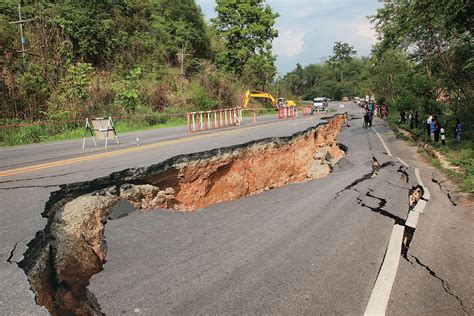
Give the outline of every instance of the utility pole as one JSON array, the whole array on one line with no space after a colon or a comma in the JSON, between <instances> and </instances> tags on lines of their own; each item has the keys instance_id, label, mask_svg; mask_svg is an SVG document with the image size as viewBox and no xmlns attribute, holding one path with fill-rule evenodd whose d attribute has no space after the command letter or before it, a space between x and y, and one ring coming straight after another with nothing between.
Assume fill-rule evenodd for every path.
<instances>
[{"instance_id":1,"label":"utility pole","mask_svg":"<svg viewBox=\"0 0 474 316\"><path fill-rule=\"evenodd\" d=\"M17 51L22 53L23 59L25 58L25 54L26 50L25 46L26 44L26 39L24 35L24 31L23 27L24 23L26 23L32 21L33 19L22 20L21 5L21 0L18 3L18 9L19 19L18 21L10 22L10 24L19 24L20 28L21 36L21 44L22 48L21 51Z\"/></svg>"},{"instance_id":2,"label":"utility pole","mask_svg":"<svg viewBox=\"0 0 474 316\"><path fill-rule=\"evenodd\" d=\"M184 77L185 73L185 67L184 69L185 63L185 58L186 56L190 56L192 54L186 53L186 50L184 45L183 43L181 50L181 52L177 54L179 62L180 62L181 66L181 73Z\"/></svg>"}]
</instances>

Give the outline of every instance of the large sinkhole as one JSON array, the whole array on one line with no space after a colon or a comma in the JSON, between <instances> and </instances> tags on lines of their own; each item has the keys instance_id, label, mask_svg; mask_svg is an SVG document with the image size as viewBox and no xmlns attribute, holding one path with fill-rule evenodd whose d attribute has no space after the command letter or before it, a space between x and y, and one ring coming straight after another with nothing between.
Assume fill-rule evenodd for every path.
<instances>
[{"instance_id":1,"label":"large sinkhole","mask_svg":"<svg viewBox=\"0 0 474 316\"><path fill-rule=\"evenodd\" d=\"M37 233L35 237L28 245L28 249L19 265L25 271L38 304L46 307L53 315L72 314L92 315L101 314L100 306L94 296L87 288L91 277L102 270L107 250L104 234L104 227L108 218L119 218L132 209L147 210L163 208L181 211L191 211L213 204L255 194L291 183L323 177L330 173L334 164L345 154L335 139L347 119L347 114L333 116L325 123L288 137L263 139L239 145L204 152L178 156L146 168L127 169L95 180L61 186L60 190L52 193L42 215L49 219L45 229Z\"/></svg>"}]
</instances>

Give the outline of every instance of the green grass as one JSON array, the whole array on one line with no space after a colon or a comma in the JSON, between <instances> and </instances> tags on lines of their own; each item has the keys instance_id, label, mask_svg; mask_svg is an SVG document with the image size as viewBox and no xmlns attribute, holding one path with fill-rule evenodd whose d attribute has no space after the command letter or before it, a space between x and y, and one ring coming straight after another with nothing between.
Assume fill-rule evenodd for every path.
<instances>
[{"instance_id":1,"label":"green grass","mask_svg":"<svg viewBox=\"0 0 474 316\"><path fill-rule=\"evenodd\" d=\"M0 129L0 146L11 146L35 143L57 141L82 138L84 135L84 125L79 123L71 123L60 125L47 125L39 123L38 125L27 126L7 128ZM119 119L114 121L116 130L118 134L137 131L142 131L168 127L187 125L187 118L183 117L173 117L156 115L158 116L149 116L127 120L121 120ZM257 109L257 115L277 114L276 109L270 108L268 109ZM253 111L243 111L243 117L253 117ZM6 122L5 125L17 123L19 122Z\"/></svg>"},{"instance_id":2,"label":"green grass","mask_svg":"<svg viewBox=\"0 0 474 316\"><path fill-rule=\"evenodd\" d=\"M11 146L35 143L75 139L80 138L84 136L84 126L81 124L67 124L63 125L39 125L16 127L0 129L0 146ZM167 127L183 125L187 125L187 119L178 117L168 117L159 116L155 117L147 117L131 121L119 120L115 121L115 127L118 134L127 132L148 130Z\"/></svg>"}]
</instances>

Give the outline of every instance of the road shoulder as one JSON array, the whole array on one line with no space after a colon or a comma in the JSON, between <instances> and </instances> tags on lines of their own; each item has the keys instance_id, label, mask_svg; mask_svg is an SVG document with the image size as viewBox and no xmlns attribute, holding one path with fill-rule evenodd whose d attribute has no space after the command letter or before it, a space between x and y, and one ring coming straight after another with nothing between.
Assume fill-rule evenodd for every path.
<instances>
[{"instance_id":1,"label":"road shoulder","mask_svg":"<svg viewBox=\"0 0 474 316\"><path fill-rule=\"evenodd\" d=\"M471 206L453 206L447 195L433 179L445 179L441 172L427 164L418 152L416 148L401 140L397 139L391 130L386 126L379 125L377 129L387 143L393 153L411 166L419 168L422 180L432 194L424 212L420 217L416 231L406 257L401 259L399 268L386 313L390 315L411 314L442 314L451 313L457 315L474 313L474 263L474 240L473 236L474 228L474 213Z\"/></svg>"}]
</instances>

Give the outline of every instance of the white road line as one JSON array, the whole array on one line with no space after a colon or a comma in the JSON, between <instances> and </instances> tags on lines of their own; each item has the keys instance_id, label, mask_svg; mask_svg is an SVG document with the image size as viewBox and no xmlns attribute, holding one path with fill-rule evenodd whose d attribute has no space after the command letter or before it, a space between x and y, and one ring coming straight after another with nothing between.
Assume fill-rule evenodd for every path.
<instances>
[{"instance_id":1,"label":"white road line","mask_svg":"<svg viewBox=\"0 0 474 316\"><path fill-rule=\"evenodd\" d=\"M426 200L430 200L431 196L429 189L424 185L420 175L420 170L417 168L415 168L415 175L419 184L419 185L423 187L424 195L423 193L423 198Z\"/></svg>"},{"instance_id":2,"label":"white road line","mask_svg":"<svg viewBox=\"0 0 474 316\"><path fill-rule=\"evenodd\" d=\"M386 151L389 156L393 156L392 155L386 144L379 133L374 129L376 128L371 127L371 128L376 134L379 138Z\"/></svg>"},{"instance_id":3,"label":"white road line","mask_svg":"<svg viewBox=\"0 0 474 316\"><path fill-rule=\"evenodd\" d=\"M393 228L390 240L387 249L385 257L367 306L364 315L369 316L377 316L384 315L387 307L392 287L394 283L396 274L398 267L400 258L401 250L405 227L397 224Z\"/></svg>"},{"instance_id":4,"label":"white road line","mask_svg":"<svg viewBox=\"0 0 474 316\"><path fill-rule=\"evenodd\" d=\"M427 187L423 187L424 191L423 198L426 200L430 200L431 197L430 192Z\"/></svg>"},{"instance_id":5,"label":"white road line","mask_svg":"<svg viewBox=\"0 0 474 316\"><path fill-rule=\"evenodd\" d=\"M402 158L397 157L397 158L405 167L409 167L410 166L401 159Z\"/></svg>"},{"instance_id":6,"label":"white road line","mask_svg":"<svg viewBox=\"0 0 474 316\"><path fill-rule=\"evenodd\" d=\"M419 215L420 213L416 211L410 211L407 219L405 225L406 226L413 228L416 228L418 223Z\"/></svg>"},{"instance_id":7,"label":"white road line","mask_svg":"<svg viewBox=\"0 0 474 316\"><path fill-rule=\"evenodd\" d=\"M420 176L420 172L418 168L415 168L415 174L417 181L419 184L419 186L420 184L423 188L424 186L423 182Z\"/></svg>"},{"instance_id":8,"label":"white road line","mask_svg":"<svg viewBox=\"0 0 474 316\"><path fill-rule=\"evenodd\" d=\"M420 172L418 168L415 168L415 174L418 184L423 187L424 191L423 199L419 200L413 210L409 211L407 219L404 226L396 224L394 225L383 263L382 264L381 268L364 313L365 316L376 316L385 315L391 292L395 279L398 268L405 230L406 227L410 227L416 229L420 214L423 213L425 207L430 197L430 193L427 187L425 187L420 176ZM391 157L391 155L381 136L372 128L379 137L387 152ZM396 158L403 164L408 167L408 164L398 157Z\"/></svg>"},{"instance_id":9,"label":"white road line","mask_svg":"<svg viewBox=\"0 0 474 316\"><path fill-rule=\"evenodd\" d=\"M422 212L423 214L424 209L426 206L427 202L425 200L421 200L421 198L416 205L414 209L414 211L421 214Z\"/></svg>"}]
</instances>

